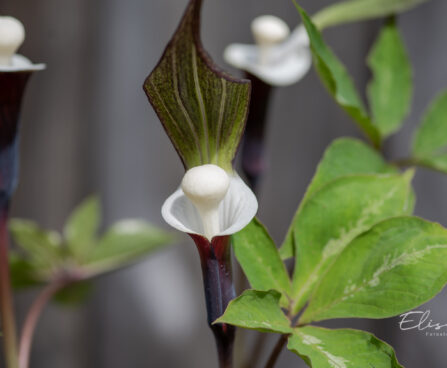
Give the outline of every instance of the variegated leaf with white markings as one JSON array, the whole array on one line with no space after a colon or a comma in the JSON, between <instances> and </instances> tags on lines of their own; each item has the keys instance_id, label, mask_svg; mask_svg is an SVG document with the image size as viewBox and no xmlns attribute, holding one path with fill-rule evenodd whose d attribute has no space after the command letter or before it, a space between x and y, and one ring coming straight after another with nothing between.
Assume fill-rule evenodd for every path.
<instances>
[{"instance_id":1,"label":"variegated leaf with white markings","mask_svg":"<svg viewBox=\"0 0 447 368\"><path fill-rule=\"evenodd\" d=\"M348 329L341 329L333 330L311 326L295 329L288 343L288 349L294 352L303 358L310 367L327 368L357 368L361 367L390 368L403 368L398 362L393 349L388 345L371 334L363 331Z\"/></svg>"},{"instance_id":2,"label":"variegated leaf with white markings","mask_svg":"<svg viewBox=\"0 0 447 368\"><path fill-rule=\"evenodd\" d=\"M244 129L250 96L250 81L235 79L224 72L215 65L202 46L200 38L200 15L202 0L191 0L180 24L164 53L159 63L144 83L144 89L150 101L186 168L210 163L218 165L228 171L232 170L232 163Z\"/></svg>"},{"instance_id":3,"label":"variegated leaf with white markings","mask_svg":"<svg viewBox=\"0 0 447 368\"><path fill-rule=\"evenodd\" d=\"M305 202L317 191L327 184L334 180L345 176L361 174L374 174L397 173L396 168L386 163L383 157L374 149L365 143L357 139L349 138L341 138L334 141L326 150L323 157L318 166L315 174L309 186L301 203L283 244L281 248L280 253L283 259L291 258L294 254L294 238L293 233L295 228L294 224L299 213Z\"/></svg>"},{"instance_id":4,"label":"variegated leaf with white markings","mask_svg":"<svg viewBox=\"0 0 447 368\"><path fill-rule=\"evenodd\" d=\"M298 312L307 300L317 282L324 274L332 263L348 244L357 236L371 228L375 224L387 218L411 213L413 200L411 188L412 170L404 174L376 175L353 175L334 180L314 193L304 204L300 209L293 224L296 261L291 297L295 301L293 312Z\"/></svg>"},{"instance_id":5,"label":"variegated leaf with white markings","mask_svg":"<svg viewBox=\"0 0 447 368\"><path fill-rule=\"evenodd\" d=\"M320 283L311 299L308 307L301 318L302 323L334 318L354 317L363 318L385 318L398 315L418 306L434 297L444 286L447 282L447 230L438 224L413 217L399 217L384 221L352 241L340 255Z\"/></svg>"}]
</instances>

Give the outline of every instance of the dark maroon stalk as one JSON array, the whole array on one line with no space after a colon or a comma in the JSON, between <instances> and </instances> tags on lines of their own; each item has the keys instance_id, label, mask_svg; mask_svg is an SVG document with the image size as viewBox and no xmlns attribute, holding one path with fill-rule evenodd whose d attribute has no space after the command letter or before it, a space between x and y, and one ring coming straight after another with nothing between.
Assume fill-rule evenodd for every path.
<instances>
[{"instance_id":1,"label":"dark maroon stalk","mask_svg":"<svg viewBox=\"0 0 447 368\"><path fill-rule=\"evenodd\" d=\"M1 320L4 336L2 337L7 368L17 368L17 348L16 329L10 280L8 257L8 250L9 246L7 230L8 215L9 203L16 186L17 181L18 163L18 139L17 135L20 110L23 93L30 75L32 71L25 71L21 72L0 72L0 300Z\"/></svg>"},{"instance_id":2,"label":"dark maroon stalk","mask_svg":"<svg viewBox=\"0 0 447 368\"><path fill-rule=\"evenodd\" d=\"M208 324L213 332L215 339L219 357L220 368L232 368L233 347L235 335L235 327L227 324L213 324L213 322L223 314L228 304L236 296L232 279L230 237L224 236L214 237L211 243L204 236L190 234L196 245L200 256L201 262L208 319Z\"/></svg>"},{"instance_id":3,"label":"dark maroon stalk","mask_svg":"<svg viewBox=\"0 0 447 368\"><path fill-rule=\"evenodd\" d=\"M255 192L264 173L266 165L264 156L266 123L272 87L255 76L247 72L245 77L252 81L252 93L250 110L248 116L244 137L242 151L242 168L245 175L251 188Z\"/></svg>"}]
</instances>

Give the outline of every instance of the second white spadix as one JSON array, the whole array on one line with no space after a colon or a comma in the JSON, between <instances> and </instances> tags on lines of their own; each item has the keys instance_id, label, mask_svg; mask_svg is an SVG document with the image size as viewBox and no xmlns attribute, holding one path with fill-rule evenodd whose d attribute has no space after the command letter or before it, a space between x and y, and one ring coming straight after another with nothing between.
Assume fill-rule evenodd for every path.
<instances>
[{"instance_id":1,"label":"second white spadix","mask_svg":"<svg viewBox=\"0 0 447 368\"><path fill-rule=\"evenodd\" d=\"M287 24L281 19L272 15L264 15L254 19L251 25L251 29L255 40L260 50L260 58L259 62L262 64L267 64L271 56L272 47L286 40L290 33L290 30Z\"/></svg>"},{"instance_id":2,"label":"second white spadix","mask_svg":"<svg viewBox=\"0 0 447 368\"><path fill-rule=\"evenodd\" d=\"M12 17L8 16L0 16L0 65L4 65L8 66L12 64L12 58L13 56L24 41L25 37L25 30L23 24L18 20Z\"/></svg>"},{"instance_id":3,"label":"second white spadix","mask_svg":"<svg viewBox=\"0 0 447 368\"><path fill-rule=\"evenodd\" d=\"M208 164L192 168L187 171L182 181L181 187L185 194L193 204L199 213L202 221L205 236L210 240L221 231L220 227L219 210L219 206L228 191L230 183L230 179L225 170L215 165Z\"/></svg>"}]
</instances>

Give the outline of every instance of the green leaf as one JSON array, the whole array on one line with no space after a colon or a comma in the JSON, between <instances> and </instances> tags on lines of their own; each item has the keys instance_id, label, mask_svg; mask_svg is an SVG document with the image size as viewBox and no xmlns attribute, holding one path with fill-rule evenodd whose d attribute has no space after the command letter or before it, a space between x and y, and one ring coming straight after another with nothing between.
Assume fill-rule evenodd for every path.
<instances>
[{"instance_id":1,"label":"green leaf","mask_svg":"<svg viewBox=\"0 0 447 368\"><path fill-rule=\"evenodd\" d=\"M307 190L304 200L312 196L317 191L330 182L340 177L357 174L376 174L397 173L397 170L386 162L381 154L360 140L352 138L339 138L334 141L326 150L323 157L318 166L313 179Z\"/></svg>"},{"instance_id":2,"label":"green leaf","mask_svg":"<svg viewBox=\"0 0 447 368\"><path fill-rule=\"evenodd\" d=\"M169 243L173 240L171 236L165 232L141 220L122 220L111 227L104 235L96 246L91 251L84 264L90 273L96 274L113 270L135 261L140 258L145 256L161 246Z\"/></svg>"},{"instance_id":3,"label":"green leaf","mask_svg":"<svg viewBox=\"0 0 447 368\"><path fill-rule=\"evenodd\" d=\"M255 218L247 227L233 236L233 246L236 257L249 281L252 287L257 290L266 291L272 289L279 291L286 297L290 292L290 280L286 268L279 255L279 253L273 241L264 226Z\"/></svg>"},{"instance_id":4,"label":"green leaf","mask_svg":"<svg viewBox=\"0 0 447 368\"><path fill-rule=\"evenodd\" d=\"M422 123L415 133L413 144L413 154L417 161L421 164L443 172L447 172L447 91L443 91L433 102L426 113Z\"/></svg>"},{"instance_id":5,"label":"green leaf","mask_svg":"<svg viewBox=\"0 0 447 368\"><path fill-rule=\"evenodd\" d=\"M323 82L335 100L354 120L358 127L362 130L375 146L379 146L381 142L380 134L376 126L373 125L351 78L344 66L325 43L321 35L317 29L303 9L297 6L303 20L303 23L309 36L311 48L314 59L315 66Z\"/></svg>"},{"instance_id":6,"label":"green leaf","mask_svg":"<svg viewBox=\"0 0 447 368\"><path fill-rule=\"evenodd\" d=\"M413 87L412 84L412 71L410 62L402 39L397 28L394 19L385 25L380 34L368 58L368 63L373 73L374 78L370 83L368 87L368 96L374 123L379 129L381 133L384 137L396 132L401 126L410 108Z\"/></svg>"},{"instance_id":7,"label":"green leaf","mask_svg":"<svg viewBox=\"0 0 447 368\"><path fill-rule=\"evenodd\" d=\"M318 12L312 19L319 29L323 29L328 27L346 23L354 22L393 15L411 9L411 8L428 1L429 0L348 0L331 5Z\"/></svg>"},{"instance_id":8,"label":"green leaf","mask_svg":"<svg viewBox=\"0 0 447 368\"><path fill-rule=\"evenodd\" d=\"M332 330L318 327L309 326L301 328L295 329L293 335L289 338L288 349L302 357L305 362L311 367L326 368L358 368L362 367L387 368L403 368L398 362L392 347L377 338L371 334L363 331L347 329L342 329Z\"/></svg>"},{"instance_id":9,"label":"green leaf","mask_svg":"<svg viewBox=\"0 0 447 368\"><path fill-rule=\"evenodd\" d=\"M150 102L155 110L186 168L209 163L217 164L228 171L232 170L232 162L244 129L250 96L250 81L233 78L219 69L212 61L203 48L200 38L200 15L202 0L191 0L180 24L164 53L159 63L144 83L144 88Z\"/></svg>"},{"instance_id":10,"label":"green leaf","mask_svg":"<svg viewBox=\"0 0 447 368\"><path fill-rule=\"evenodd\" d=\"M14 241L19 248L24 251L26 257L30 259L33 266L37 268L49 268L60 258L62 250L61 245L62 241L58 233L42 229L35 223L31 221L19 219L12 219L9 223L9 230Z\"/></svg>"},{"instance_id":11,"label":"green leaf","mask_svg":"<svg viewBox=\"0 0 447 368\"><path fill-rule=\"evenodd\" d=\"M279 305L281 294L275 290L266 291L246 290L242 295L230 302L223 316L216 320L214 323L225 323L248 329L252 329L264 332L273 332L285 334L291 333L294 330L290 326L290 322L283 313Z\"/></svg>"},{"instance_id":12,"label":"green leaf","mask_svg":"<svg viewBox=\"0 0 447 368\"><path fill-rule=\"evenodd\" d=\"M96 234L99 228L101 219L99 198L95 197L90 197L82 202L72 213L65 224L64 231L64 236L68 246L75 256L82 258L88 253L96 241Z\"/></svg>"},{"instance_id":13,"label":"green leaf","mask_svg":"<svg viewBox=\"0 0 447 368\"><path fill-rule=\"evenodd\" d=\"M302 323L332 318L358 317L363 318L384 318L398 315L414 308L429 300L439 292L447 282L447 230L437 224L411 217L401 217L387 220L377 225L351 242L329 270L319 285L302 317Z\"/></svg>"},{"instance_id":14,"label":"green leaf","mask_svg":"<svg viewBox=\"0 0 447 368\"><path fill-rule=\"evenodd\" d=\"M77 306L85 302L90 295L92 291L93 286L92 282L86 281L82 281L80 282L76 282L65 287L54 295L53 300L58 303L65 306Z\"/></svg>"},{"instance_id":15,"label":"green leaf","mask_svg":"<svg viewBox=\"0 0 447 368\"><path fill-rule=\"evenodd\" d=\"M402 175L359 175L343 177L330 183L314 194L303 206L294 223L294 241L296 245L296 262L292 290L292 298L295 302L294 313L298 312L305 303L316 284L341 252L356 236L368 230L376 223L390 217L411 213L411 182L414 172L409 171Z\"/></svg>"},{"instance_id":16,"label":"green leaf","mask_svg":"<svg viewBox=\"0 0 447 368\"><path fill-rule=\"evenodd\" d=\"M29 260L22 257L19 253L11 251L9 255L9 263L11 283L13 289L18 290L33 287L40 285L47 280L40 277L36 271L33 265Z\"/></svg>"},{"instance_id":17,"label":"green leaf","mask_svg":"<svg viewBox=\"0 0 447 368\"><path fill-rule=\"evenodd\" d=\"M334 141L326 150L319 164L313 179L309 186L297 212L297 215L305 202L317 191L330 182L341 177L355 174L396 173L396 169L386 163L382 156L368 145L359 140L351 138L341 138ZM281 257L285 259L292 257L294 253L293 225L296 220L296 215L289 230L285 241L280 251Z\"/></svg>"}]
</instances>

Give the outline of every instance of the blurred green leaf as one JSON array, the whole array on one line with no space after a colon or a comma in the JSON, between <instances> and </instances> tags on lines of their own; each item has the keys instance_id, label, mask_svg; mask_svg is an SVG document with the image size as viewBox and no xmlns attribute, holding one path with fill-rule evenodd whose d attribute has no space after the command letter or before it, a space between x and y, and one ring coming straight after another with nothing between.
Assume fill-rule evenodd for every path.
<instances>
[{"instance_id":1,"label":"blurred green leaf","mask_svg":"<svg viewBox=\"0 0 447 368\"><path fill-rule=\"evenodd\" d=\"M290 280L286 268L279 255L279 253L273 241L269 235L265 227L255 218L249 225L239 232L233 235L232 240L235 255L251 285L255 290L266 291L272 289L279 291L286 297L290 292Z\"/></svg>"},{"instance_id":2,"label":"blurred green leaf","mask_svg":"<svg viewBox=\"0 0 447 368\"><path fill-rule=\"evenodd\" d=\"M315 66L323 82L337 103L348 113L358 126L362 130L375 146L379 146L381 142L380 134L376 126L373 125L351 78L344 66L325 43L321 35L304 10L297 6L310 39L311 49L313 54Z\"/></svg>"},{"instance_id":3,"label":"blurred green leaf","mask_svg":"<svg viewBox=\"0 0 447 368\"><path fill-rule=\"evenodd\" d=\"M81 259L85 256L96 242L96 234L99 228L101 219L99 198L95 197L90 197L83 201L72 213L65 224L64 231L64 237L69 248L75 256Z\"/></svg>"},{"instance_id":4,"label":"blurred green leaf","mask_svg":"<svg viewBox=\"0 0 447 368\"><path fill-rule=\"evenodd\" d=\"M438 224L432 223L413 217L401 217L387 220L376 225L369 231L353 240L340 255L321 281L300 321L304 323L333 318L385 318L401 314L426 302L439 293L447 282L447 230Z\"/></svg>"},{"instance_id":5,"label":"blurred green leaf","mask_svg":"<svg viewBox=\"0 0 447 368\"><path fill-rule=\"evenodd\" d=\"M92 292L93 286L91 281L82 281L78 282L75 282L65 287L54 295L53 300L58 303L65 306L77 306L85 302Z\"/></svg>"},{"instance_id":6,"label":"blurred green leaf","mask_svg":"<svg viewBox=\"0 0 447 368\"><path fill-rule=\"evenodd\" d=\"M314 287L341 252L355 237L371 228L375 224L387 218L411 213L410 202L411 182L414 172L410 171L402 175L358 175L343 177L331 182L318 191L304 203L294 222L294 240L296 247L296 259L291 298L295 301L294 313L298 312L304 305L308 299Z\"/></svg>"},{"instance_id":7,"label":"blurred green leaf","mask_svg":"<svg viewBox=\"0 0 447 368\"><path fill-rule=\"evenodd\" d=\"M223 72L211 59L203 48L200 38L200 15L202 0L191 0L180 24L167 47L159 63L144 83L145 92L184 164L188 168L209 163L216 164L228 171L232 171L232 163L243 132L250 98L250 82L246 80L236 79Z\"/></svg>"},{"instance_id":8,"label":"blurred green leaf","mask_svg":"<svg viewBox=\"0 0 447 368\"><path fill-rule=\"evenodd\" d=\"M310 367L327 368L364 368L368 367L381 368L403 368L398 362L392 347L377 338L371 334L363 331L347 329L341 329L333 330L311 326L295 329L293 335L289 338L288 349L300 356Z\"/></svg>"},{"instance_id":9,"label":"blurred green leaf","mask_svg":"<svg viewBox=\"0 0 447 368\"><path fill-rule=\"evenodd\" d=\"M61 238L59 234L55 232L42 229L35 223L31 221L18 219L11 219L9 223L9 228L12 237L17 246L31 259L36 268L49 268L60 258L62 250L61 247Z\"/></svg>"},{"instance_id":10,"label":"blurred green leaf","mask_svg":"<svg viewBox=\"0 0 447 368\"><path fill-rule=\"evenodd\" d=\"M447 173L447 91L444 91L433 101L425 115L422 123L415 133L413 144L413 154L417 162L421 164L440 171Z\"/></svg>"},{"instance_id":11,"label":"blurred green leaf","mask_svg":"<svg viewBox=\"0 0 447 368\"><path fill-rule=\"evenodd\" d=\"M374 124L378 127L383 137L387 136L397 131L403 123L403 120L408 113L410 108L413 87L412 84L412 71L410 62L402 39L397 28L394 20L388 22L382 30L368 58L368 63L373 73L374 78L370 83L368 87L368 95Z\"/></svg>"},{"instance_id":12,"label":"blurred green leaf","mask_svg":"<svg viewBox=\"0 0 447 368\"><path fill-rule=\"evenodd\" d=\"M290 326L290 322L282 311L279 305L281 294L275 290L266 291L246 290L242 295L230 302L223 316L216 320L215 323L226 323L248 329L252 329L264 332L273 332L286 334L294 331Z\"/></svg>"},{"instance_id":13,"label":"blurred green leaf","mask_svg":"<svg viewBox=\"0 0 447 368\"><path fill-rule=\"evenodd\" d=\"M128 264L135 261L139 258L148 254L163 245L170 243L173 239L171 235L141 220L123 220L110 227L99 242L90 253L84 265L93 274L110 271Z\"/></svg>"},{"instance_id":14,"label":"blurred green leaf","mask_svg":"<svg viewBox=\"0 0 447 368\"><path fill-rule=\"evenodd\" d=\"M418 5L428 1L429 0L349 0L333 4L321 10L313 17L313 21L320 30L328 27L346 23L359 21L388 16L408 10Z\"/></svg>"},{"instance_id":15,"label":"blurred green leaf","mask_svg":"<svg viewBox=\"0 0 447 368\"><path fill-rule=\"evenodd\" d=\"M42 284L45 280L40 279L33 265L29 260L25 259L19 254L16 252L10 252L9 257L9 262L11 282L13 289L23 289L38 286Z\"/></svg>"},{"instance_id":16,"label":"blurred green leaf","mask_svg":"<svg viewBox=\"0 0 447 368\"><path fill-rule=\"evenodd\" d=\"M298 209L297 214L301 211L299 210L310 197L325 185L334 180L345 176L357 174L374 174L397 173L396 169L385 162L382 156L368 145L359 140L351 138L341 138L334 141L326 150L323 157L318 166L315 174ZM293 227L294 220L289 230L280 252L282 258L286 259L294 256L294 246Z\"/></svg>"}]
</instances>

